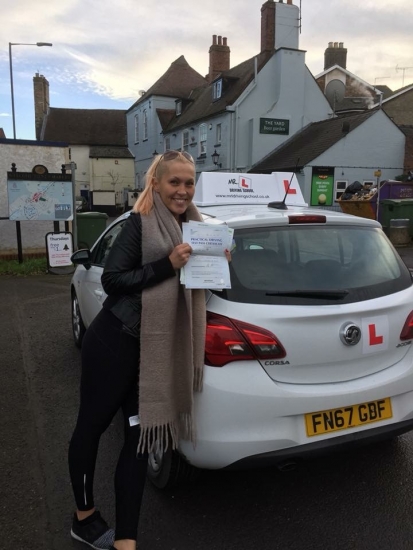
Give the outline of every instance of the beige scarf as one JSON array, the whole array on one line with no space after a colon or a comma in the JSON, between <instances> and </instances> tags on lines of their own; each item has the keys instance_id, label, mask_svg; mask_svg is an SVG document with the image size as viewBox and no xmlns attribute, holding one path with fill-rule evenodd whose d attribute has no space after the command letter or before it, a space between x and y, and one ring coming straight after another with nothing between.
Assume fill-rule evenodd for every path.
<instances>
[{"instance_id":1,"label":"beige scarf","mask_svg":"<svg viewBox=\"0 0 413 550\"><path fill-rule=\"evenodd\" d=\"M153 451L156 443L160 451L166 450L169 440L175 449L180 438L195 442L195 430L193 418L193 391L202 391L206 321L205 295L203 290L187 290L179 283L179 270L175 277L169 278L161 283L143 290L140 339L139 411L141 430L138 452ZM149 215L141 215L142 223L142 263L146 264L160 259L170 254L175 246L182 243L182 232L175 218L162 201L158 193L154 192L154 207ZM201 214L191 202L186 212L186 221L193 220L202 221Z\"/></svg>"}]
</instances>

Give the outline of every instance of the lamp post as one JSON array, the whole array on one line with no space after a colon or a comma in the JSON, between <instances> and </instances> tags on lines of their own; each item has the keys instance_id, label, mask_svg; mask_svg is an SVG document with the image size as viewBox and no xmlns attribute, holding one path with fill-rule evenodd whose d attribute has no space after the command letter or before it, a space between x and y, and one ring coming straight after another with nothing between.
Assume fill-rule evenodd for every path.
<instances>
[{"instance_id":1,"label":"lamp post","mask_svg":"<svg viewBox=\"0 0 413 550\"><path fill-rule=\"evenodd\" d=\"M220 154L215 149L213 154L211 155L213 162L214 165L219 167L220 168L222 167L222 163L217 162L219 161Z\"/></svg>"},{"instance_id":2,"label":"lamp post","mask_svg":"<svg viewBox=\"0 0 413 550\"><path fill-rule=\"evenodd\" d=\"M11 96L12 112L13 134L13 138L16 139L15 115L14 102L13 76L12 63L12 46L21 46L19 45L28 46L35 46L40 47L47 46L51 47L52 43L43 42L31 43L9 43L9 60L10 74Z\"/></svg>"},{"instance_id":3,"label":"lamp post","mask_svg":"<svg viewBox=\"0 0 413 550\"><path fill-rule=\"evenodd\" d=\"M374 172L374 176L376 177L377 191L376 214L376 220L379 221L379 217L380 197L380 178L382 174L382 170L378 169Z\"/></svg>"},{"instance_id":4,"label":"lamp post","mask_svg":"<svg viewBox=\"0 0 413 550\"><path fill-rule=\"evenodd\" d=\"M28 46L35 46L39 47L46 46L52 47L52 43L41 42L33 43L13 43L9 42L9 59L10 75L11 97L12 112L13 134L13 138L16 139L15 113L14 102L13 76L12 63L12 46L21 46L19 45ZM22 248L21 239L21 232L20 221L16 221L16 230L18 249L18 259L19 263L23 262Z\"/></svg>"}]
</instances>

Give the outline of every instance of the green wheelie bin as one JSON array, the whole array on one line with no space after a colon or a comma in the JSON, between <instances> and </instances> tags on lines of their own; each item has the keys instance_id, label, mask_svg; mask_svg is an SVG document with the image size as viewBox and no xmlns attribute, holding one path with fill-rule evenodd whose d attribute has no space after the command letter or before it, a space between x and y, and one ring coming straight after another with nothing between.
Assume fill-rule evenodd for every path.
<instances>
[{"instance_id":1,"label":"green wheelie bin","mask_svg":"<svg viewBox=\"0 0 413 550\"><path fill-rule=\"evenodd\" d=\"M76 216L78 249L87 248L91 248L92 246L102 233L106 227L107 223L108 215L100 212L85 212L81 213L77 213Z\"/></svg>"}]
</instances>

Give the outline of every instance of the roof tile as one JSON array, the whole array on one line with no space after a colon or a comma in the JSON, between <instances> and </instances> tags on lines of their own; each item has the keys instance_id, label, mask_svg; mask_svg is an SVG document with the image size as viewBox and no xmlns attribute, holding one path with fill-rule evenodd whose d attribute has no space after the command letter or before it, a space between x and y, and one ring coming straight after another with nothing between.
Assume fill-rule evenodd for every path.
<instances>
[{"instance_id":1,"label":"roof tile","mask_svg":"<svg viewBox=\"0 0 413 550\"><path fill-rule=\"evenodd\" d=\"M301 131L293 135L288 141L284 143L252 167L250 172L255 173L268 173L274 171L288 171L295 170L306 165L319 156L377 112L377 109L373 109L366 112L356 114L339 116L335 118L309 124ZM346 131L342 130L344 122L348 125Z\"/></svg>"},{"instance_id":2,"label":"roof tile","mask_svg":"<svg viewBox=\"0 0 413 550\"><path fill-rule=\"evenodd\" d=\"M64 141L74 145L108 145L127 146L126 110L100 109L80 109L50 108L49 114L47 115L45 132L41 139L48 141Z\"/></svg>"},{"instance_id":3,"label":"roof tile","mask_svg":"<svg viewBox=\"0 0 413 550\"><path fill-rule=\"evenodd\" d=\"M206 87L199 88L193 91L190 97L194 100L183 112L181 115L174 117L168 127L168 131L180 127L202 120L224 111L228 105L232 105L251 81L253 80L255 68L255 58L257 58L257 71L259 72L271 57L274 52L263 52L222 73L215 81L222 77L224 83L224 87L221 99L214 101L212 95L212 89L213 83Z\"/></svg>"},{"instance_id":4,"label":"roof tile","mask_svg":"<svg viewBox=\"0 0 413 550\"><path fill-rule=\"evenodd\" d=\"M181 98L187 98L193 89L207 85L207 80L190 66L183 55L173 62L165 73L127 110L130 111L140 103L146 100L149 96L154 95Z\"/></svg>"}]
</instances>

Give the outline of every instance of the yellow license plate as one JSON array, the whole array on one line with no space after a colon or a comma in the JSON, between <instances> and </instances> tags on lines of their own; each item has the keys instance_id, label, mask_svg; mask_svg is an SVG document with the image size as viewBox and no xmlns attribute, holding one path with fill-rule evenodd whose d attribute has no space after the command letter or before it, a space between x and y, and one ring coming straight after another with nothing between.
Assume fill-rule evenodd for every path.
<instances>
[{"instance_id":1,"label":"yellow license plate","mask_svg":"<svg viewBox=\"0 0 413 550\"><path fill-rule=\"evenodd\" d=\"M329 410L310 413L305 415L305 421L307 436L315 436L364 425L371 423L381 421L393 417L390 397L384 399L356 405Z\"/></svg>"}]
</instances>

